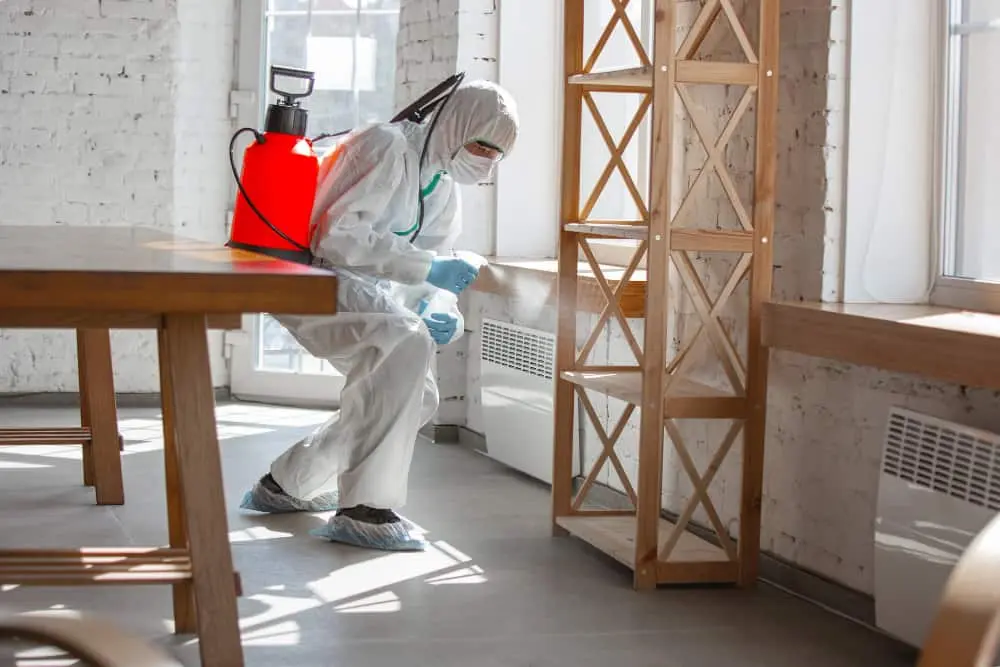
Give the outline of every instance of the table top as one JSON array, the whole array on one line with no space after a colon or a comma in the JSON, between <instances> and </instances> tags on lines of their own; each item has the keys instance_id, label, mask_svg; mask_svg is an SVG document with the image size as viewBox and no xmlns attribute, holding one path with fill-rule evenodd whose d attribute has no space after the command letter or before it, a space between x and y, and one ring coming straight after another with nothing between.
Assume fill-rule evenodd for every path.
<instances>
[{"instance_id":1,"label":"table top","mask_svg":"<svg viewBox=\"0 0 1000 667\"><path fill-rule=\"evenodd\" d=\"M5 225L0 221L0 309L94 309L142 312L330 314L336 309L337 280L331 272L144 227L125 226L75 227L60 225L26 226Z\"/></svg>"}]
</instances>

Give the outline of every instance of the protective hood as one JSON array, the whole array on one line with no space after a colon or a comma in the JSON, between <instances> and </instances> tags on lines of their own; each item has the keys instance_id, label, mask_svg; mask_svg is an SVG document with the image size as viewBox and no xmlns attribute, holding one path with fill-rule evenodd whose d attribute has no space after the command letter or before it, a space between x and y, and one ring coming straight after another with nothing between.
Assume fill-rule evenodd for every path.
<instances>
[{"instance_id":1,"label":"protective hood","mask_svg":"<svg viewBox=\"0 0 1000 667\"><path fill-rule=\"evenodd\" d=\"M515 103L509 93L496 84L486 81L473 81L461 85L441 109L428 146L428 162L431 167L448 170L460 149L468 143L477 140L482 140L500 149L506 156L513 148L517 137L519 124Z\"/></svg>"}]
</instances>

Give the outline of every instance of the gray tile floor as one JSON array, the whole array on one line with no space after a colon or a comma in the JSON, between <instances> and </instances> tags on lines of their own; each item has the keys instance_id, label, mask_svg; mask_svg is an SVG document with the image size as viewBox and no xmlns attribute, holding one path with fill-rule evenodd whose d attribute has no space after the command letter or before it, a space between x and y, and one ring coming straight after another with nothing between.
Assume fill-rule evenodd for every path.
<instances>
[{"instance_id":1,"label":"gray tile floor","mask_svg":"<svg viewBox=\"0 0 1000 667\"><path fill-rule=\"evenodd\" d=\"M912 653L870 631L764 585L750 592L721 588L663 589L642 595L631 590L629 572L579 542L549 536L548 490L477 454L454 446L418 444L405 514L428 531L435 548L423 554L386 554L333 545L307 534L324 517L304 515L273 517L245 514L238 509L239 498L275 454L323 420L323 413L248 404L223 404L218 410L233 553L246 590L239 607L248 666L329 667L394 667L400 665L519 667L627 665L633 667L894 667L913 664ZM128 442L124 463L127 505L111 508L93 506L92 492L81 486L78 447L3 448L0 452L0 546L151 545L166 542L160 433L157 410L122 410L122 429ZM0 608L13 611L61 609L100 613L170 650L187 665L198 665L196 642L171 636L170 589L168 587L16 588L0 591ZM75 410L48 408L1 408L0 426L75 424ZM0 664L45 667L71 665L46 648L0 647Z\"/></svg>"}]
</instances>

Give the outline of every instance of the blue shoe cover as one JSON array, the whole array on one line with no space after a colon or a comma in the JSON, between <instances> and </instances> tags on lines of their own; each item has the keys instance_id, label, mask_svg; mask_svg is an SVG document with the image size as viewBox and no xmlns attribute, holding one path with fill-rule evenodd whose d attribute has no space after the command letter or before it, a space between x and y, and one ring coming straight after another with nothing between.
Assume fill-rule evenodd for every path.
<instances>
[{"instance_id":1,"label":"blue shoe cover","mask_svg":"<svg viewBox=\"0 0 1000 667\"><path fill-rule=\"evenodd\" d=\"M302 500L284 493L275 492L258 481L252 489L245 494L239 508L266 513L283 513L302 512L315 513L333 511L338 510L338 492L332 492L319 495L309 500Z\"/></svg>"},{"instance_id":2,"label":"blue shoe cover","mask_svg":"<svg viewBox=\"0 0 1000 667\"><path fill-rule=\"evenodd\" d=\"M404 519L394 523L383 523L379 524L362 522L343 515L337 515L329 519L323 527L309 531L312 535L330 540L363 548L391 551L424 551L428 543L412 530L412 525Z\"/></svg>"}]
</instances>

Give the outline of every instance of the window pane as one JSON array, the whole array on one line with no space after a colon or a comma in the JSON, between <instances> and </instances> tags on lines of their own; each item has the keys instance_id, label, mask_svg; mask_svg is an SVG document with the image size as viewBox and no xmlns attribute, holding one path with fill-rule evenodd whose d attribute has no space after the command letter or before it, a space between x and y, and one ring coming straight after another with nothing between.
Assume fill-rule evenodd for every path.
<instances>
[{"instance_id":1,"label":"window pane","mask_svg":"<svg viewBox=\"0 0 1000 667\"><path fill-rule=\"evenodd\" d=\"M1000 0L966 0L967 21L974 23L989 21L1000 18Z\"/></svg>"},{"instance_id":2,"label":"window pane","mask_svg":"<svg viewBox=\"0 0 1000 667\"><path fill-rule=\"evenodd\" d=\"M399 0L268 0L266 50L268 63L261 77L268 92L262 102L265 106L275 101L277 97L269 91L271 65L304 68L315 72L314 93L301 102L309 113L307 136L350 129L366 122L388 121L394 113L394 99ZM313 357L271 316L258 317L256 369L260 370L315 374L336 374L335 369L326 361ZM296 82L279 79L277 87L295 91L303 89ZM318 152L329 146L328 142L316 145Z\"/></svg>"},{"instance_id":3,"label":"window pane","mask_svg":"<svg viewBox=\"0 0 1000 667\"><path fill-rule=\"evenodd\" d=\"M302 103L309 112L308 135L346 130L368 122L387 121L393 114L399 0L271 0L268 15L268 65L282 65L309 69L316 73L314 93ZM275 100L273 94L269 94L267 104Z\"/></svg>"},{"instance_id":4,"label":"window pane","mask_svg":"<svg viewBox=\"0 0 1000 667\"><path fill-rule=\"evenodd\" d=\"M955 274L962 277L995 281L1000 281L1000 171L1000 87L1000 31L988 31L964 35L961 61L962 83L957 114L958 131L957 172L954 187L956 211ZM984 21L1000 16L1000 0L979 0L969 3L969 10L978 16L972 21Z\"/></svg>"}]
</instances>

